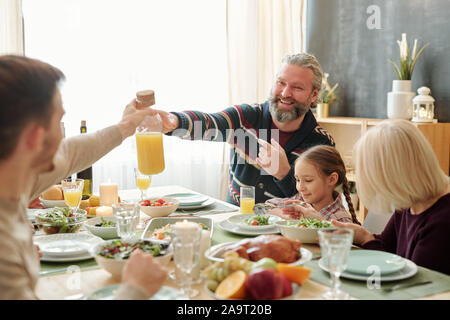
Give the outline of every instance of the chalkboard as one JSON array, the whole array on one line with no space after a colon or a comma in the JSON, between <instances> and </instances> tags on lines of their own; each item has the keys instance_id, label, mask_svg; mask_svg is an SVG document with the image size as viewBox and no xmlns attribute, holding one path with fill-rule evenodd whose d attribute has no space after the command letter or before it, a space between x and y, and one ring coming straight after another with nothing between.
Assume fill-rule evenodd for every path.
<instances>
[{"instance_id":1,"label":"chalkboard","mask_svg":"<svg viewBox=\"0 0 450 320\"><path fill-rule=\"evenodd\" d=\"M431 94L435 99L435 117L441 122L450 122L450 0L308 0L307 6L306 51L317 57L324 71L330 74L328 82L332 85L339 81L339 102L331 106L330 116L343 116L377 118L387 118L387 93L392 90L392 80L398 79L388 58L399 64L399 47L396 40L401 40L401 34L406 32L409 45L412 47L414 39L418 39L418 48L429 42L429 46L423 51L414 69L412 80L412 89L417 93L418 87L425 86L431 88Z\"/></svg>"}]
</instances>

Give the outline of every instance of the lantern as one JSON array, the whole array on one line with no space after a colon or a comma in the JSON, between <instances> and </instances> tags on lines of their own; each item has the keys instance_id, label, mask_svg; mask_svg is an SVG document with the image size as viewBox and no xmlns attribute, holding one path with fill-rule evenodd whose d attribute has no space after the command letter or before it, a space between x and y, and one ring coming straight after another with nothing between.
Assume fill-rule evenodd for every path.
<instances>
[{"instance_id":1,"label":"lantern","mask_svg":"<svg viewBox=\"0 0 450 320\"><path fill-rule=\"evenodd\" d=\"M435 99L429 95L430 93L430 89L426 87L421 87L417 90L419 94L413 100L413 117L411 121L416 122L433 122L434 116L434 103Z\"/></svg>"}]
</instances>

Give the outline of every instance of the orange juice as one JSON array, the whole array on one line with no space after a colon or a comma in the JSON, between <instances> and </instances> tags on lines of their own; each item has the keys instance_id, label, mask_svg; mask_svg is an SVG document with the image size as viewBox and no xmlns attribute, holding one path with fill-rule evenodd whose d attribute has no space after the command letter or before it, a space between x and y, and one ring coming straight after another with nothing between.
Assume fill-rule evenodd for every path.
<instances>
[{"instance_id":1,"label":"orange juice","mask_svg":"<svg viewBox=\"0 0 450 320\"><path fill-rule=\"evenodd\" d=\"M64 191L64 193L65 203L70 207L77 207L79 204L81 197L82 192L77 190L78 191Z\"/></svg>"},{"instance_id":2,"label":"orange juice","mask_svg":"<svg viewBox=\"0 0 450 320\"><path fill-rule=\"evenodd\" d=\"M149 177L145 178L136 178L136 183L138 188L142 190L145 190L149 188L151 182L151 178Z\"/></svg>"},{"instance_id":3,"label":"orange juice","mask_svg":"<svg viewBox=\"0 0 450 320\"><path fill-rule=\"evenodd\" d=\"M255 204L255 199L253 198L241 198L240 201L240 212L243 214L253 214L253 208Z\"/></svg>"},{"instance_id":4,"label":"orange juice","mask_svg":"<svg viewBox=\"0 0 450 320\"><path fill-rule=\"evenodd\" d=\"M157 174L163 171L165 167L164 157L163 142L162 133L158 132L147 132L143 133L136 133L136 139L138 162L138 169L142 174L151 175Z\"/></svg>"}]
</instances>

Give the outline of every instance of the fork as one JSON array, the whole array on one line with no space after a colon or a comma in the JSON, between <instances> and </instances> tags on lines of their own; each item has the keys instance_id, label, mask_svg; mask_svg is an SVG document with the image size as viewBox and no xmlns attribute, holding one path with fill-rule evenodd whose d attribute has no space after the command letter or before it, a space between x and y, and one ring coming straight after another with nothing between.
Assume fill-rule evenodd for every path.
<instances>
[{"instance_id":1,"label":"fork","mask_svg":"<svg viewBox=\"0 0 450 320\"><path fill-rule=\"evenodd\" d=\"M381 289L385 292L391 292L395 290L407 288L429 284L433 283L431 282L433 281L426 281L424 282L417 282L409 284L400 284L387 288L385 288Z\"/></svg>"}]
</instances>

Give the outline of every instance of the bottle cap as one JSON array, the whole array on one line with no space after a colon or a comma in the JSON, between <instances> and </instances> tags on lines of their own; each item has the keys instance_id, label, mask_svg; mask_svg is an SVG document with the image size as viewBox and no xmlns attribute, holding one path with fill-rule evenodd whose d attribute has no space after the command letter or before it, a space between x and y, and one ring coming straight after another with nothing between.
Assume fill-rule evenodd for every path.
<instances>
[{"instance_id":1,"label":"bottle cap","mask_svg":"<svg viewBox=\"0 0 450 320\"><path fill-rule=\"evenodd\" d=\"M155 100L154 91L152 90L141 90L143 91L138 91L136 94L137 100L141 107L147 107L155 104Z\"/></svg>"}]
</instances>

